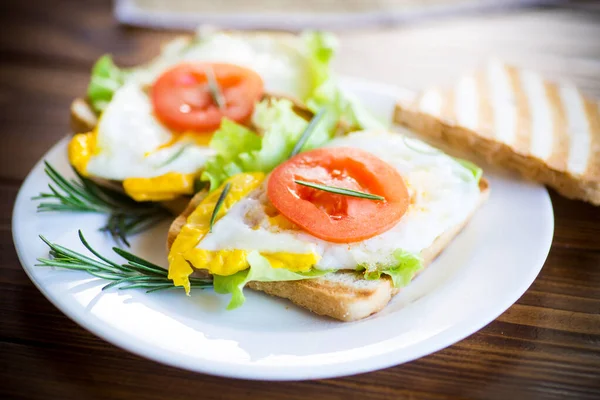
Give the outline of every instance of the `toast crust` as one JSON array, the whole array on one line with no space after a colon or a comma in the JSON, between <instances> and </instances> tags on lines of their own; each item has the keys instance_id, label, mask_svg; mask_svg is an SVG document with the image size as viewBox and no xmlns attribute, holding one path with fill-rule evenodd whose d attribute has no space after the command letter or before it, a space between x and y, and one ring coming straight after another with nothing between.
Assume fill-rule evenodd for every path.
<instances>
[{"instance_id":1,"label":"toast crust","mask_svg":"<svg viewBox=\"0 0 600 400\"><path fill-rule=\"evenodd\" d=\"M375 281L368 281L360 277L357 273L350 271L341 271L324 277L297 281L273 282L249 282L247 286L254 290L262 291L270 295L284 298L317 314L331 317L343 321L354 321L365 318L382 310L399 290L393 287L391 280L387 276ZM477 209L489 197L489 185L486 179L482 178L479 185L480 193L478 205L462 223L450 229L437 238L432 245L420 252L426 266L431 263L447 246L458 233L463 229ZM199 192L190 202L187 208L174 220L169 229L167 241L167 249L169 250L176 237L186 222L187 218L196 208L205 196L207 192ZM195 274L199 273L207 276L206 272L197 270Z\"/></svg>"},{"instance_id":2,"label":"toast crust","mask_svg":"<svg viewBox=\"0 0 600 400\"><path fill-rule=\"evenodd\" d=\"M75 98L71 104L70 109L70 122L73 133L84 133L92 131L98 123L98 117L87 100L83 98Z\"/></svg>"}]
</instances>

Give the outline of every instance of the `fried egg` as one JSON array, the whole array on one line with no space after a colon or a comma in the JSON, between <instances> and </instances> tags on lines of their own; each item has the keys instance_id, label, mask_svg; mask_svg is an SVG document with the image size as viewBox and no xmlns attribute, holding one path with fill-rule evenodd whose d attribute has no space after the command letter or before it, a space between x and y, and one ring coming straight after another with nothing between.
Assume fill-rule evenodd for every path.
<instances>
[{"instance_id":1,"label":"fried egg","mask_svg":"<svg viewBox=\"0 0 600 400\"><path fill-rule=\"evenodd\" d=\"M329 143L327 147L356 147L374 154L396 168L405 181L410 194L410 207L397 224L387 231L363 241L345 244L329 242L315 237L303 231L277 212L268 200L265 181L246 196L230 198L231 203L226 214L215 223L211 231L206 230L187 244L191 251L211 255L213 262L219 263L219 274L229 275L247 267L247 263L237 263L228 267L225 256L235 250L240 255L256 250L264 256L276 255L280 261L285 256L285 262L276 265L296 271L305 271L313 267L324 270L355 269L360 266L369 269L388 266L393 262L393 253L399 249L418 254L433 243L438 236L467 219L477 206L480 194L478 181L468 169L451 157L419 141L397 134L381 132L356 132L345 137L336 139ZM202 269L203 263L192 264Z\"/></svg>"},{"instance_id":2,"label":"fried egg","mask_svg":"<svg viewBox=\"0 0 600 400\"><path fill-rule=\"evenodd\" d=\"M196 172L214 152L203 143L199 143L195 140L203 140L203 135L190 134L179 139L154 117L150 99L140 86L134 83L127 83L117 91L101 116L95 131L95 153L88 161L86 169L88 175L122 181L129 177L148 178L163 175L169 172L190 173Z\"/></svg>"},{"instance_id":3,"label":"fried egg","mask_svg":"<svg viewBox=\"0 0 600 400\"><path fill-rule=\"evenodd\" d=\"M298 36L265 34L256 33L236 34L218 32L210 34L200 34L190 41L183 39L174 41L164 49L163 55L142 69L134 71L130 79L134 80L143 85L151 84L163 71L178 63L188 61L222 62L242 66L253 70L259 74L263 80L266 92L285 94L301 100L308 96L312 86L311 78L312 74L308 60L299 48L299 40Z\"/></svg>"},{"instance_id":4,"label":"fried egg","mask_svg":"<svg viewBox=\"0 0 600 400\"><path fill-rule=\"evenodd\" d=\"M164 50L163 54L150 64L130 71L124 85L118 89L102 114L93 132L76 135L69 146L69 159L78 171L84 175L124 182L129 195L140 200L162 200L174 197L179 194L193 194L190 175L200 170L214 153L208 146L210 134L183 134L172 132L155 117L147 89L157 77L174 65L183 61L197 61L226 62L250 68L257 72L264 81L266 91L302 98L306 96L311 84L309 67L301 52L288 42L271 35L235 35L217 33L185 41L175 41ZM157 185L166 185L162 193Z\"/></svg>"}]
</instances>

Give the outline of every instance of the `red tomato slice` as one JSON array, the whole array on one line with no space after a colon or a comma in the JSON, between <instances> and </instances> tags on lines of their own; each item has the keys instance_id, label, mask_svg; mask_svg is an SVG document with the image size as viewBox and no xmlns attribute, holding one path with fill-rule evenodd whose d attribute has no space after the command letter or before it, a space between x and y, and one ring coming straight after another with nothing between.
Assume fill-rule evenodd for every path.
<instances>
[{"instance_id":1,"label":"red tomato slice","mask_svg":"<svg viewBox=\"0 0 600 400\"><path fill-rule=\"evenodd\" d=\"M409 204L409 194L403 179L396 169L372 154L356 148L323 148L301 153L280 165L271 173L268 184L267 193L269 200L280 213L312 235L331 242L346 243L361 241L377 235L393 227L405 213ZM385 201L377 201L336 194L296 184L295 179L366 192L384 197Z\"/></svg>"},{"instance_id":2,"label":"red tomato slice","mask_svg":"<svg viewBox=\"0 0 600 400\"><path fill-rule=\"evenodd\" d=\"M155 114L159 120L172 130L179 131L211 132L219 128L222 118L226 117L240 123L246 122L252 114L255 102L263 96L263 81L257 73L249 69L234 65L219 63L185 63L177 65L164 73L154 82L151 92L151 98ZM225 107L221 110L213 98L210 91L206 71L211 68L225 100Z\"/></svg>"}]
</instances>

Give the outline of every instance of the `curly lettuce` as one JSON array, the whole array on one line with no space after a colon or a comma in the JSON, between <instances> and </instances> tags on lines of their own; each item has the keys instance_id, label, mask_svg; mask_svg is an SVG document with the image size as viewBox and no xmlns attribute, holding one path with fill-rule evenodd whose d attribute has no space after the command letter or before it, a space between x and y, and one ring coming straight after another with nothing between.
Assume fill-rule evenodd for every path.
<instances>
[{"instance_id":1,"label":"curly lettuce","mask_svg":"<svg viewBox=\"0 0 600 400\"><path fill-rule=\"evenodd\" d=\"M256 251L252 251L247 258L250 268L228 276L213 275L213 284L215 292L221 294L231 294L231 299L226 309L231 310L243 305L245 301L243 290L247 283L252 281L265 282L291 281L317 278L332 272L332 271L313 269L307 272L295 272L282 268L273 268L268 260ZM375 270L364 270L364 279L373 280L380 279L382 274L389 275L395 288L400 288L408 285L417 272L423 268L422 259L417 255L399 249L394 252L395 262L391 266Z\"/></svg>"},{"instance_id":2,"label":"curly lettuce","mask_svg":"<svg viewBox=\"0 0 600 400\"><path fill-rule=\"evenodd\" d=\"M342 91L331 69L331 62L335 54L338 43L334 35L327 32L308 31L302 34L305 50L312 71L314 87L309 97L305 101L311 111L316 112L325 106L331 114L331 118L335 119L346 131L363 130L382 130L388 128L385 124L370 113L355 96Z\"/></svg>"},{"instance_id":3,"label":"curly lettuce","mask_svg":"<svg viewBox=\"0 0 600 400\"><path fill-rule=\"evenodd\" d=\"M364 275L366 280L379 280L382 274L389 275L395 288L400 288L408 285L418 271L419 272L423 267L423 261L421 257L412 253L405 251L401 249L397 249L393 254L394 262L391 266L374 270L366 270Z\"/></svg>"},{"instance_id":4,"label":"curly lettuce","mask_svg":"<svg viewBox=\"0 0 600 400\"><path fill-rule=\"evenodd\" d=\"M222 120L220 128L214 133L209 145L212 149L216 150L217 154L206 162L205 168L201 176L201 180L209 182L211 191L217 188L229 177L242 172L253 170L251 165L239 157L242 154L260 150L261 146L262 140L255 132L226 118Z\"/></svg>"},{"instance_id":5,"label":"curly lettuce","mask_svg":"<svg viewBox=\"0 0 600 400\"><path fill-rule=\"evenodd\" d=\"M265 282L288 281L300 280L321 277L330 271L325 271L313 269L307 272L293 272L284 268L273 268L268 260L256 251L252 251L247 257L250 268L228 276L213 275L213 284L215 292L221 294L231 294L231 299L226 309L231 310L240 307L245 301L245 297L243 293L243 289L247 283L252 281Z\"/></svg>"},{"instance_id":6,"label":"curly lettuce","mask_svg":"<svg viewBox=\"0 0 600 400\"><path fill-rule=\"evenodd\" d=\"M97 60L92 70L91 79L87 91L88 99L93 109L98 113L104 110L111 100L115 92L123 85L125 78L125 73L115 65L110 55L104 55Z\"/></svg>"},{"instance_id":7,"label":"curly lettuce","mask_svg":"<svg viewBox=\"0 0 600 400\"><path fill-rule=\"evenodd\" d=\"M294 112L292 103L284 98L277 100L264 100L257 105L252 118L253 125L263 133L261 137L247 128L227 119L223 120L220 128L214 135L209 146L217 151L217 155L207 162L205 170L200 178L205 181L209 181L211 190L216 189L226 178L241 172L263 172L267 173L288 158L298 140L309 123ZM334 132L333 120L326 116L317 125L301 150L312 149L323 145L330 140Z\"/></svg>"}]
</instances>

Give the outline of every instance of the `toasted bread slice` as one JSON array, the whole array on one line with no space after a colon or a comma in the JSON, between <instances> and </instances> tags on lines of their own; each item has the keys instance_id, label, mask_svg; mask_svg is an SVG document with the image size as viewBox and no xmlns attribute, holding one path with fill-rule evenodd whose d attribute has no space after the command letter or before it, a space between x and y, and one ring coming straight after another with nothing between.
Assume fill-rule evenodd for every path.
<instances>
[{"instance_id":1,"label":"toasted bread slice","mask_svg":"<svg viewBox=\"0 0 600 400\"><path fill-rule=\"evenodd\" d=\"M262 291L271 295L288 299L294 303L315 313L344 321L354 321L365 318L383 309L398 291L387 277L377 280L366 280L359 274L352 271L339 271L319 278L296 281L274 282L251 282L247 285L252 289ZM474 209L471 215L459 224L438 237L433 244L421 252L425 265L429 264L440 254L467 223L476 209ZM168 233L167 246L169 250L180 230L185 224L188 216L193 212L204 197L206 193L198 193L192 200L184 212L172 223ZM478 206L486 200L489 194L488 182L482 178L479 185L480 189L480 196ZM194 275L207 276L206 272L197 270Z\"/></svg>"},{"instance_id":2,"label":"toasted bread slice","mask_svg":"<svg viewBox=\"0 0 600 400\"><path fill-rule=\"evenodd\" d=\"M76 98L71 104L70 108L71 122L71 127L74 133L84 133L92 131L98 123L98 117L91 107L87 100L80 98Z\"/></svg>"},{"instance_id":3,"label":"toasted bread slice","mask_svg":"<svg viewBox=\"0 0 600 400\"><path fill-rule=\"evenodd\" d=\"M395 121L430 138L438 139L455 148L466 153L476 153L484 157L487 161L519 172L524 176L550 186L566 197L583 200L600 206L600 102L585 97L574 86L567 84L556 84L545 81L537 74L492 61L484 68L462 77L454 88L446 89L433 88L423 92L412 102L398 102L395 112Z\"/></svg>"}]
</instances>

